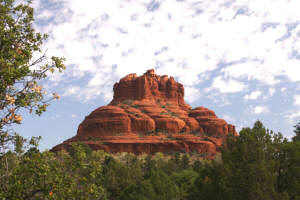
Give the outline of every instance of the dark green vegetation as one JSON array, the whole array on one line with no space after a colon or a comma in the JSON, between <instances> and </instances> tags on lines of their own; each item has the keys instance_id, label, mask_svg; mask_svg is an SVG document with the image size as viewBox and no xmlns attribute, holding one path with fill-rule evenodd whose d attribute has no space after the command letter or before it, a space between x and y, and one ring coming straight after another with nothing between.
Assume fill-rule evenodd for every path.
<instances>
[{"instance_id":1,"label":"dark green vegetation","mask_svg":"<svg viewBox=\"0 0 300 200\"><path fill-rule=\"evenodd\" d=\"M280 200L289 199L295 200L300 198L300 141L288 141L279 134L266 130L261 122L257 121L252 128L243 128L239 137L228 136L226 145L222 148L222 156L215 160L194 160L187 154L176 153L172 156L159 153L153 156L145 155L136 156L128 153L109 154L102 151L92 151L88 146L81 144L74 144L72 148L68 153L63 151L57 154L48 151L40 152L38 148L38 138L33 138L28 142L19 136L15 137L14 148L0 155L0 199L8 199L12 200L23 199L75 199L90 200L98 199L121 200L139 200L143 199L170 200L228 199L255 200L276 199Z\"/></svg>"}]
</instances>

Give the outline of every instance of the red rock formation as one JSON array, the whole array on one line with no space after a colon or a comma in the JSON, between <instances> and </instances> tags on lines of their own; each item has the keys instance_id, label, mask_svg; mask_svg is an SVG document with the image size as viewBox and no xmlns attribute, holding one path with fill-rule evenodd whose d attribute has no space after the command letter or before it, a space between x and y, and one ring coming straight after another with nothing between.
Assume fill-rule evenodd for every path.
<instances>
[{"instance_id":1,"label":"red rock formation","mask_svg":"<svg viewBox=\"0 0 300 200\"><path fill-rule=\"evenodd\" d=\"M87 144L93 149L102 149L108 152L130 152L138 154L145 152L151 154L158 152L173 152L177 151L194 152L205 154L207 158L213 158L216 152L222 144L223 138L229 133L237 134L233 125L227 124L225 120L218 118L213 111L203 107L199 107L192 109L184 100L184 89L182 84L176 82L173 77L155 75L154 70L148 70L144 75L140 76L133 74L127 75L114 85L114 97L109 105L100 107L87 116L79 126L76 136L55 147L51 150L57 151L63 148L68 148L71 143L80 141Z\"/></svg>"}]
</instances>

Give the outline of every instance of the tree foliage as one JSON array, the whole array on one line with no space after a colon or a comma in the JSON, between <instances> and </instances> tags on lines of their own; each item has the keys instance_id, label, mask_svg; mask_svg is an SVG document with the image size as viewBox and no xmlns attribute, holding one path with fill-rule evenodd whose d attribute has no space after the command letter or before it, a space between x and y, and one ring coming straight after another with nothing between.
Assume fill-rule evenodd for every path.
<instances>
[{"instance_id":1,"label":"tree foliage","mask_svg":"<svg viewBox=\"0 0 300 200\"><path fill-rule=\"evenodd\" d=\"M5 137L9 135L12 136L10 125L17 123L21 123L22 119L20 112L21 109L25 109L38 115L40 115L45 112L50 100L60 98L57 94L53 92L53 97L46 100L44 98L46 92L39 83L39 81L46 78L48 73L57 70L61 72L65 67L63 63L64 58L54 57L48 58L46 54L42 54L41 46L48 36L35 31L32 24L34 20L33 9L30 5L31 1L25 1L25 3L18 4L13 0L0 0L0 113L0 134L1 140L11 141L12 137Z\"/></svg>"},{"instance_id":2,"label":"tree foliage","mask_svg":"<svg viewBox=\"0 0 300 200\"><path fill-rule=\"evenodd\" d=\"M226 150L222 151L224 169L226 174L225 181L226 182L225 189L230 194L230 198L235 199L247 199L251 200L266 199L280 199L275 189L276 183L276 174L279 162L278 160L274 158L279 150L276 144L278 142L282 142L281 135L270 135L260 121L257 121L252 128L245 128L240 131L240 137L228 137Z\"/></svg>"},{"instance_id":3,"label":"tree foliage","mask_svg":"<svg viewBox=\"0 0 300 200\"><path fill-rule=\"evenodd\" d=\"M33 138L28 142L13 131L12 125L22 123L22 117L21 112L27 110L40 116L45 111L51 100L60 98L57 94L53 92L53 96L45 100L45 91L39 83L39 82L47 77L48 73L57 70L61 72L65 67L63 63L64 58L57 57L53 56L49 59L42 51L41 46L48 36L35 31L33 27L34 15L32 6L30 7L31 1L23 1L23 3L19 3L14 0L0 0L0 173L1 197L8 195L7 199L29 199L36 193L41 191L45 192L47 189L41 187L40 183L42 175L39 173L46 174L49 167L48 162L45 158L49 154L41 154L38 150L36 146L40 138ZM21 195L18 191L25 189L29 189ZM31 147L25 151L24 143ZM36 174L30 174L37 168L42 171L36 171ZM14 152L10 151L12 146L14 147ZM33 191L26 187L30 185Z\"/></svg>"},{"instance_id":4,"label":"tree foliage","mask_svg":"<svg viewBox=\"0 0 300 200\"><path fill-rule=\"evenodd\" d=\"M163 200L167 199L182 200L202 200L261 199L288 199L295 200L300 198L300 147L299 142L289 141L280 134L269 131L260 122L256 122L252 128L243 128L238 137L228 136L226 144L222 150L222 162L212 160L193 160L188 153L182 154L178 153L166 156L160 153L153 155L135 155L127 153L108 154L103 151L91 151L87 145L81 144L74 144L68 152L62 151L57 154L48 151L40 152L37 145L40 138L34 138L29 142L20 136L14 145L13 149L0 158L2 162L8 163L0 166L0 176L6 175L8 171L9 176L5 176L0 183L0 199L87 199L106 199L119 200L126 199L130 200L151 199Z\"/></svg>"},{"instance_id":5,"label":"tree foliage","mask_svg":"<svg viewBox=\"0 0 300 200\"><path fill-rule=\"evenodd\" d=\"M294 131L295 135L292 139L294 140L292 141L300 141L300 121L294 126L295 130Z\"/></svg>"}]
</instances>

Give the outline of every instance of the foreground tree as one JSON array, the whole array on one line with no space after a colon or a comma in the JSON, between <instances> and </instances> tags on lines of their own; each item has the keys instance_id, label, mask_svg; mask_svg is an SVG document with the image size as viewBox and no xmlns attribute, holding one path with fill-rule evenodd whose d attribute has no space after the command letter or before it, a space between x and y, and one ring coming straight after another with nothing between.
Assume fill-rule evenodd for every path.
<instances>
[{"instance_id":1,"label":"foreground tree","mask_svg":"<svg viewBox=\"0 0 300 200\"><path fill-rule=\"evenodd\" d=\"M228 137L227 146L223 149L222 162L203 160L191 160L187 162L188 154L166 156L162 154L138 156L126 153L110 154L100 151L92 151L87 144L74 144L67 152L63 151L56 154L49 152L40 152L37 145L39 138L32 138L27 148L23 145L28 143L21 137L17 135L14 146L15 148L5 154L9 169L9 176L0 182L0 199L9 199L13 200L22 199L70 199L74 200L81 199L100 199L133 200L148 199L167 200L171 199L178 200L199 200L204 199L219 200L244 199L248 200L257 199L300 200L300 147L299 142L292 142L287 140L280 134L275 134L265 129L261 122L256 122L253 128L246 128L241 131L239 137ZM0 167L0 173L5 175L6 169Z\"/></svg>"},{"instance_id":2,"label":"foreground tree","mask_svg":"<svg viewBox=\"0 0 300 200\"><path fill-rule=\"evenodd\" d=\"M102 173L102 165L100 161L104 158L104 154L101 152L87 152L84 146L79 144L72 145L72 149L73 154L71 155L63 151L56 155L50 151L39 152L37 145L38 137L30 142L31 144L29 149L20 146L23 153L11 152L6 155L11 166L9 171L10 173L6 182L0 182L0 199L19 200L17 199L28 200L26 199L43 200L49 199L56 200L66 199L79 200L96 199L107 200L106 193L103 186Z\"/></svg>"},{"instance_id":3,"label":"foreground tree","mask_svg":"<svg viewBox=\"0 0 300 200\"><path fill-rule=\"evenodd\" d=\"M21 123L22 117L19 113L21 109L27 109L30 113L33 112L38 115L42 114L46 109L50 100L59 98L58 94L53 93L53 98L46 100L44 98L45 92L42 87L43 86L38 85L38 81L47 77L48 71L53 72L57 70L61 72L65 67L63 63L64 59L62 58L52 56L50 59L44 54L42 55L41 44L47 39L47 35L36 32L32 26L34 20L33 15L33 10L30 6L31 0L25 1L25 4L18 4L13 0L0 0L0 85L0 134L2 142L11 139L3 136L12 135L9 128L11 124ZM41 55L34 60L34 56L38 54Z\"/></svg>"},{"instance_id":4,"label":"foreground tree","mask_svg":"<svg viewBox=\"0 0 300 200\"><path fill-rule=\"evenodd\" d=\"M60 98L54 92L52 97L48 99L44 99L45 92L41 85L39 85L39 81L46 78L48 73L57 70L61 72L65 67L63 63L64 59L53 56L49 58L42 53L41 44L47 39L47 35L43 35L35 31L32 25L34 20L33 15L33 8L30 7L31 1L27 0L20 4L14 0L0 0L0 173L0 183L8 183L12 173L12 166L17 163L10 163L10 159L17 156L16 160L21 163L24 162L19 160L22 153L20 147L26 142L23 138L14 133L12 126L14 124L20 124L22 121L21 111L28 110L31 114L32 112L40 116L45 111L51 100ZM16 148L15 153L9 152L13 144ZM6 193L7 187L1 187L1 192ZM39 54L42 56L37 56Z\"/></svg>"}]
</instances>

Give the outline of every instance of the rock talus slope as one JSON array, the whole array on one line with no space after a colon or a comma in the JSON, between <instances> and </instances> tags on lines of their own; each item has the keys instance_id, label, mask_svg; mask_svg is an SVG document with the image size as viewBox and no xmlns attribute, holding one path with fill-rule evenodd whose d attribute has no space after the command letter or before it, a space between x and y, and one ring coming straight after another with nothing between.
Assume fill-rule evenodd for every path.
<instances>
[{"instance_id":1,"label":"rock talus slope","mask_svg":"<svg viewBox=\"0 0 300 200\"><path fill-rule=\"evenodd\" d=\"M222 144L225 136L230 133L236 135L235 126L228 124L225 120L218 118L213 111L203 107L197 107L192 109L184 100L184 89L183 85L175 81L173 77L163 76L156 75L153 69L148 71L141 76L134 74L129 74L116 83L113 88L114 94L113 100L106 106L99 107L86 117L83 122L79 125L77 135L54 147L52 151L58 151L62 149L68 149L73 142L81 142L89 145L92 149L97 150L101 149L111 153L122 152L131 152L137 154L145 153L152 154L158 152L170 153L175 152L195 152L200 153L207 158L213 158L216 153Z\"/></svg>"}]
</instances>

